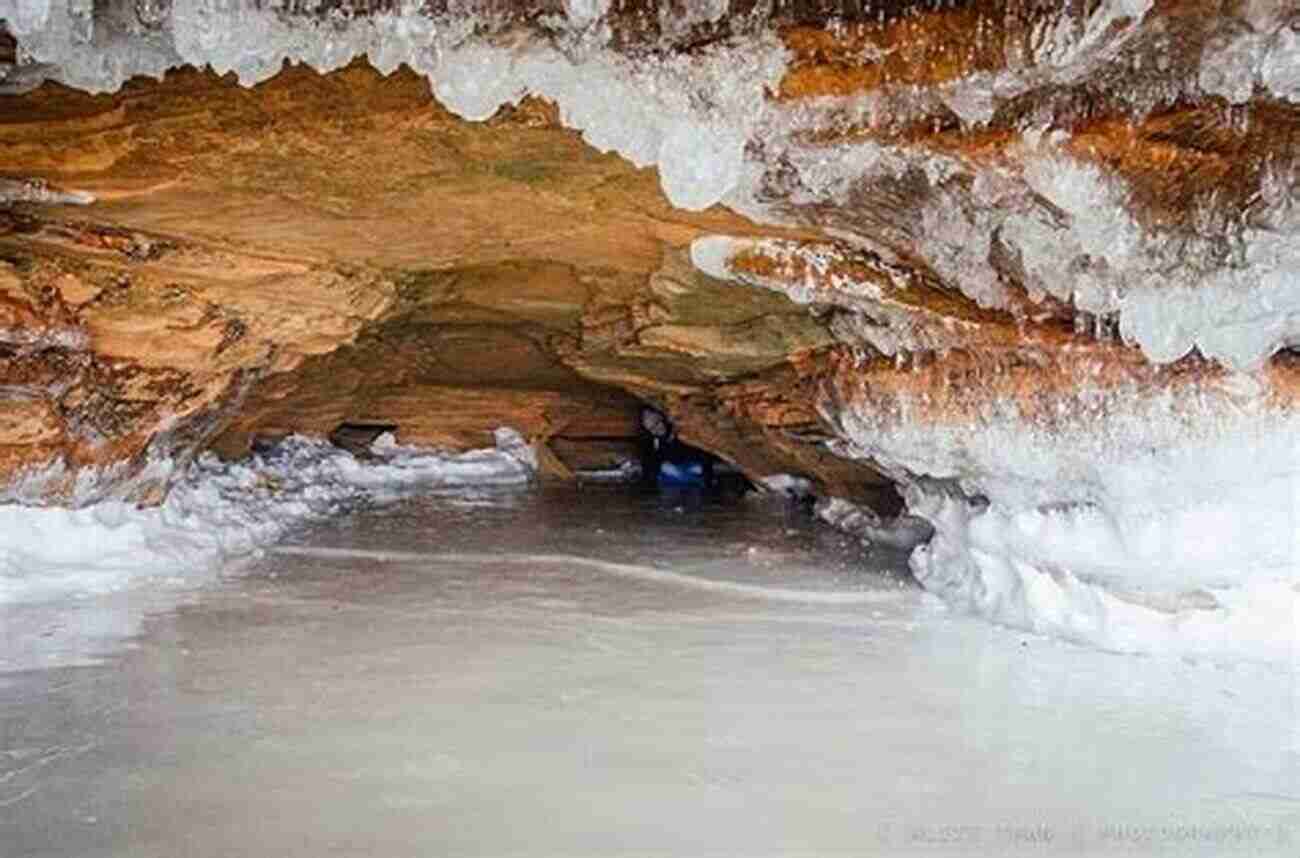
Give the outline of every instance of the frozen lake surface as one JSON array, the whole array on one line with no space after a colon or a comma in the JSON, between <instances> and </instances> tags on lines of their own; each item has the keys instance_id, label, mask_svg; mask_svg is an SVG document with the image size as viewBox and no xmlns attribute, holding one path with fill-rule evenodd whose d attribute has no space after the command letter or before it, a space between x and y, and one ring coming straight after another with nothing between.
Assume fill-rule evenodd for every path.
<instances>
[{"instance_id":1,"label":"frozen lake surface","mask_svg":"<svg viewBox=\"0 0 1300 858\"><path fill-rule=\"evenodd\" d=\"M59 616L61 645L76 650L80 637L110 651L101 664L0 673L0 854L7 856L236 856L1026 854L1295 855L1300 849L1300 687L1287 667L1112 654L1011 630L955 613L912 584L898 555L869 555L796 509L770 503L723 503L690 494L645 495L620 487L497 490L412 498L302 528L259 559L181 599L129 589L80 601L72 613L41 605L0 605L0 625L12 647ZM147 616L129 645L112 645L115 616Z\"/></svg>"}]
</instances>

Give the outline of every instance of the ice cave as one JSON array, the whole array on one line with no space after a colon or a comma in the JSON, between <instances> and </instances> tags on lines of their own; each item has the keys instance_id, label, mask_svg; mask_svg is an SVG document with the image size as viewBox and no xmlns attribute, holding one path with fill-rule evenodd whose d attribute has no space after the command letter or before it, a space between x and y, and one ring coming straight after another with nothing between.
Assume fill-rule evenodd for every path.
<instances>
[{"instance_id":1,"label":"ice cave","mask_svg":"<svg viewBox=\"0 0 1300 858\"><path fill-rule=\"evenodd\" d=\"M384 856L1300 855L1300 9L1295 0L0 0L0 854L7 858Z\"/></svg>"}]
</instances>

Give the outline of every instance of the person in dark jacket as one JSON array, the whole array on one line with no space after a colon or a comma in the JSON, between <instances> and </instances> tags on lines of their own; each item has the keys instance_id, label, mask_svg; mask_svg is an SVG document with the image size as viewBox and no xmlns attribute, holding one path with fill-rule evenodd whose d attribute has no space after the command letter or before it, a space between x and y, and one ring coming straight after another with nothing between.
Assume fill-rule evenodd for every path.
<instances>
[{"instance_id":1,"label":"person in dark jacket","mask_svg":"<svg viewBox=\"0 0 1300 858\"><path fill-rule=\"evenodd\" d=\"M693 485L709 487L714 486L713 460L710 455L679 440L670 422L663 413L650 406L642 406L638 430L638 441L642 484L648 486L663 485Z\"/></svg>"}]
</instances>

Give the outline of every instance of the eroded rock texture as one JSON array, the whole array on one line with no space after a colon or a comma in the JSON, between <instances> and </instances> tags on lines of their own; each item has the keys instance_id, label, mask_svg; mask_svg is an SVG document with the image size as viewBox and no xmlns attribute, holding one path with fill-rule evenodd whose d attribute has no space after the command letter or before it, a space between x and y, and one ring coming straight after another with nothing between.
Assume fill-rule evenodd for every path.
<instances>
[{"instance_id":1,"label":"eroded rock texture","mask_svg":"<svg viewBox=\"0 0 1300 858\"><path fill-rule=\"evenodd\" d=\"M869 467L843 462L791 434L818 426L807 396L790 392L808 373L797 369L832 342L825 326L776 293L718 283L693 268L689 242L712 232L757 236L757 226L722 210L690 215L666 205L653 172L597 152L557 124L554 106L529 100L483 123L466 123L438 106L424 81L405 71L386 78L358 65L328 76L295 68L252 91L204 72L176 71L160 84L134 83L113 96L92 97L53 86L8 101L4 127L14 199L2 217L5 355L4 473L13 493L26 500L85 502L109 492L156 499L176 465L210 444L229 456L246 452L253 436L300 432L327 434L343 422L395 424L404 440L463 448L488 444L492 428L508 423L550 447L556 473L626 458L638 396L678 411L684 434L757 473L807 469L846 493L880 480ZM54 208L65 185L96 199L89 207Z\"/></svg>"},{"instance_id":2,"label":"eroded rock texture","mask_svg":"<svg viewBox=\"0 0 1300 858\"><path fill-rule=\"evenodd\" d=\"M90 4L4 0L9 37L1 97L0 270L0 479L23 500L80 502L109 491L156 498L173 465L209 445L235 456L259 434L330 431L344 423L397 425L404 440L462 447L483 444L492 426L512 423L544 449L553 475L623 456L637 400L667 407L686 437L759 477L786 471L810 476L823 494L862 498L888 478L938 527L934 544L913 558L918 575L950 595L987 576L1093 576L1160 556L1150 532L1114 534L1116 555L1099 566L985 533L992 521L1064 511L1052 524L1085 540L1095 515L1171 528L1258 464L1271 488L1252 502L1287 505L1300 471L1294 439L1300 334L1300 17L1282 0L1092 0L1088 2L709 2L219 3L214 0ZM1179 562L1286 568L1285 552L1204 556ZM1270 450L1268 464L1250 463L1249 449Z\"/></svg>"}]
</instances>

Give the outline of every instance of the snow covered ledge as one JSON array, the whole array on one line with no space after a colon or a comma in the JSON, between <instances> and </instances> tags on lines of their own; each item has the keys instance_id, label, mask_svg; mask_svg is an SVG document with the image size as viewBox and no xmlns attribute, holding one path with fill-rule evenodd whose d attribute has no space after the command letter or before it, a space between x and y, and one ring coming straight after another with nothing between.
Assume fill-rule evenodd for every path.
<instances>
[{"instance_id":1,"label":"snow covered ledge","mask_svg":"<svg viewBox=\"0 0 1300 858\"><path fill-rule=\"evenodd\" d=\"M525 485L534 478L537 464L533 450L517 431L503 427L495 431L496 448L450 453L398 444L390 433L379 436L363 460L320 439L292 436L242 462L226 463L207 453L184 470L161 505L144 508L119 500L106 500L79 509L43 508L0 503L0 603L28 603L117 591L142 580L175 581L192 587L230 562L270 546L296 525L333 516L361 504L388 502L420 492L480 490Z\"/></svg>"},{"instance_id":2,"label":"snow covered ledge","mask_svg":"<svg viewBox=\"0 0 1300 858\"><path fill-rule=\"evenodd\" d=\"M1154 381L1055 385L1028 372L990 367L967 376L964 390L936 377L909 390L885 390L861 376L840 375L823 406L843 434L838 453L879 461L901 481L910 511L928 519L937 530L933 541L912 553L911 568L922 584L954 606L1021 628L1120 651L1169 653L1292 664L1300 660L1300 414L1269 375L1158 373Z\"/></svg>"}]
</instances>

